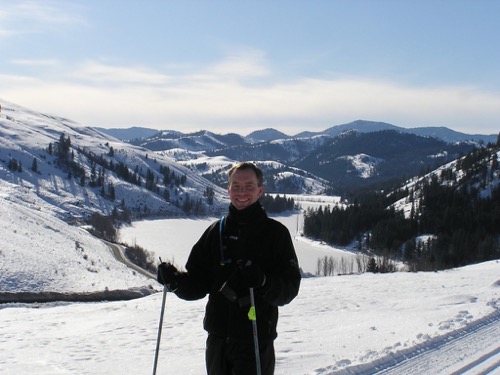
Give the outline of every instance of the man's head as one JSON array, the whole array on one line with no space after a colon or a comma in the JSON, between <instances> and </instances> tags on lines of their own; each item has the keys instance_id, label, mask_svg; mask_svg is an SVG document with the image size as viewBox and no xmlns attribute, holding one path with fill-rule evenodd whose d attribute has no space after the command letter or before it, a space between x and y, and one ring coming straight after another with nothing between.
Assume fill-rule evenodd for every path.
<instances>
[{"instance_id":1,"label":"man's head","mask_svg":"<svg viewBox=\"0 0 500 375\"><path fill-rule=\"evenodd\" d=\"M263 182L263 173L255 164L248 162L242 162L233 166L228 173L228 190L230 199L233 206L239 210L243 209L258 201L258 200L264 191Z\"/></svg>"}]
</instances>

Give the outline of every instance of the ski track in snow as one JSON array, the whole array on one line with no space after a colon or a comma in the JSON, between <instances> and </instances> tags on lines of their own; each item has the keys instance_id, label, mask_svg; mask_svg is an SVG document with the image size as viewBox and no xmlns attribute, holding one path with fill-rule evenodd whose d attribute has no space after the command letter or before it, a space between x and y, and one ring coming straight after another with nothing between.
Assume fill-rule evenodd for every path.
<instances>
[{"instance_id":1,"label":"ski track in snow","mask_svg":"<svg viewBox=\"0 0 500 375\"><path fill-rule=\"evenodd\" d=\"M446 375L444 374L461 375L500 374L500 346L498 340L500 333L500 312L495 312L470 324L466 327L435 338L411 348L398 352L393 353L371 363L346 368L339 371L330 371L326 369L317 370L316 375L373 375L378 374L382 375L423 374Z\"/></svg>"}]
</instances>

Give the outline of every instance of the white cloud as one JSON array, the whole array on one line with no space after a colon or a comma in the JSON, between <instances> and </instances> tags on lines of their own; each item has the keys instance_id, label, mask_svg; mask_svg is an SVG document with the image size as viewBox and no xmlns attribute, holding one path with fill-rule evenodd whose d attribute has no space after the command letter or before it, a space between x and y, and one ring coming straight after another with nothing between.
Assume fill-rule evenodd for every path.
<instances>
[{"instance_id":1,"label":"white cloud","mask_svg":"<svg viewBox=\"0 0 500 375\"><path fill-rule=\"evenodd\" d=\"M33 33L41 33L47 30L61 32L61 27L67 27L84 26L88 25L87 21L82 15L82 6L77 4L59 1L14 1L2 5L0 12L0 19L2 22L3 31L0 35L7 36L18 34Z\"/></svg>"},{"instance_id":2,"label":"white cloud","mask_svg":"<svg viewBox=\"0 0 500 375\"><path fill-rule=\"evenodd\" d=\"M221 62L214 65L207 70L207 74L222 78L223 79L243 79L265 77L269 75L270 73L266 63L265 54L259 50L246 49L237 53L232 54L226 58Z\"/></svg>"},{"instance_id":3,"label":"white cloud","mask_svg":"<svg viewBox=\"0 0 500 375\"><path fill-rule=\"evenodd\" d=\"M99 82L101 85L113 83L122 85L133 84L140 84L146 86L150 85L154 86L160 84L165 84L169 81L169 77L161 73L158 73L146 68L138 67L128 67L105 64L93 61L88 61L75 68L75 71L68 72L70 77L94 83Z\"/></svg>"},{"instance_id":4,"label":"white cloud","mask_svg":"<svg viewBox=\"0 0 500 375\"><path fill-rule=\"evenodd\" d=\"M500 94L482 91L477 88L460 86L436 87L410 87L391 82L373 80L364 78L326 79L299 78L285 82L274 82L262 54L234 55L219 63L196 72L175 76L142 67L116 66L93 61L88 61L74 68L68 67L55 78L37 79L19 76L15 77L7 76L0 77L3 84L2 94L5 99L38 110L64 116L86 125L121 127L136 125L190 131L209 128L213 131L247 133L258 128L273 127L292 135L305 130L323 130L331 126L359 119L382 121L405 127L432 126L444 126L468 133L497 133L499 129L500 109Z\"/></svg>"}]
</instances>

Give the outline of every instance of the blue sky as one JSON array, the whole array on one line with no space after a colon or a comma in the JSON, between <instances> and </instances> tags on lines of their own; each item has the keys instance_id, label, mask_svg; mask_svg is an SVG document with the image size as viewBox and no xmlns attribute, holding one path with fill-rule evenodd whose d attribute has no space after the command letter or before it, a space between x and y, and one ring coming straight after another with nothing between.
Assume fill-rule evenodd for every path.
<instances>
[{"instance_id":1,"label":"blue sky","mask_svg":"<svg viewBox=\"0 0 500 375\"><path fill-rule=\"evenodd\" d=\"M140 126L189 132L206 128L219 133L236 132L244 135L254 130L271 127L292 135L305 130L317 131L359 119L388 122L403 127L444 126L466 133L497 134L500 129L500 0L381 0L249 1L140 0L30 1L0 0L0 98L42 112L63 116L85 125L114 128Z\"/></svg>"}]
</instances>

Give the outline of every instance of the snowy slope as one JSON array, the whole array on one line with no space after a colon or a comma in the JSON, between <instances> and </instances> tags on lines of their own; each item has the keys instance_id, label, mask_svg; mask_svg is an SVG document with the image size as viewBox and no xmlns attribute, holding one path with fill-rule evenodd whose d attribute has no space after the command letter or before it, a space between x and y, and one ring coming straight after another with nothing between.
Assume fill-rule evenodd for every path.
<instances>
[{"instance_id":1,"label":"snowy slope","mask_svg":"<svg viewBox=\"0 0 500 375\"><path fill-rule=\"evenodd\" d=\"M177 200L181 202L188 196L192 199L203 198L203 191L208 187L213 188L215 193L215 212L220 201L225 205L225 191L221 189L167 157L155 154L149 150L127 144L88 127L80 125L66 119L35 112L17 105L1 100L2 110L0 114L0 179L15 184L25 186L32 189L57 211L63 211L66 216L79 218L95 211L109 213L123 201L133 214L144 212L165 214L180 212L172 202ZM48 153L50 143L55 147L62 135L70 139L75 161L85 170L87 181L92 172L92 163L80 150L84 150L115 164L122 163L132 171L138 171L143 182L141 187L125 181L109 170L104 171L104 187L114 186L116 197L114 201L104 198L99 188L91 188L88 183L81 187L77 178L68 178L68 172L56 167L57 157ZM161 188L169 190L171 201L165 200L161 194L154 194L144 187L145 176L149 169L160 183ZM161 186L162 176L159 172L159 165L167 167L178 177L187 176L184 186ZM13 171L6 167L12 159L22 165L22 172ZM31 170L35 159L38 166L38 171ZM110 155L111 148L115 152Z\"/></svg>"},{"instance_id":2,"label":"snowy slope","mask_svg":"<svg viewBox=\"0 0 500 375\"><path fill-rule=\"evenodd\" d=\"M0 292L40 291L61 292L83 292L124 289L151 285L151 280L134 272L115 260L106 245L80 228L68 225L55 216L50 207L30 189L16 186L0 180L0 197L1 221L0 240L0 267L1 273Z\"/></svg>"},{"instance_id":3,"label":"snowy slope","mask_svg":"<svg viewBox=\"0 0 500 375\"><path fill-rule=\"evenodd\" d=\"M227 206L227 199L223 190L166 157L152 155L151 151L132 146L66 119L36 112L2 100L0 118L0 292L40 291L61 292L85 292L148 287L152 281L132 271L114 259L107 246L74 224L81 225L92 212L109 214L124 202L134 216L145 212L166 214L179 212L179 208L158 194L153 193L142 186L138 186L125 181L109 170L105 172L105 186L113 185L116 192L115 200L103 197L100 188L80 184L78 179L69 177L67 171L57 167L57 157L48 153L49 145L55 146L62 135L70 139L75 160L85 171L87 178L91 175L92 163L79 150L86 149L97 155L102 155L115 163L121 162L133 169L157 171L160 162L178 176L188 176L185 185L164 188L172 189L171 198L178 200L188 196L193 199L201 197L205 188L211 186L215 193L215 204L211 207L216 213L220 204ZM9 167L14 160L19 167L14 170ZM114 156L109 156L110 148L114 148ZM31 166L37 161L36 171Z\"/></svg>"},{"instance_id":4,"label":"snowy slope","mask_svg":"<svg viewBox=\"0 0 500 375\"><path fill-rule=\"evenodd\" d=\"M484 156L476 161L476 165L465 168L461 167L467 157L466 156L450 162L420 177L416 177L409 180L398 190L403 191L408 191L408 195L400 199L393 204L395 209L404 212L406 218L410 217L413 205L414 210L418 208L419 200L422 195L423 186L435 180L444 186L454 186L457 188L465 186L479 190L479 195L483 198L490 198L494 189L500 184L500 172L497 168L493 169L493 159L500 160L500 152L490 148L488 157ZM486 165L486 173L482 172L481 164ZM388 194L389 197L399 191L393 191Z\"/></svg>"}]
</instances>

